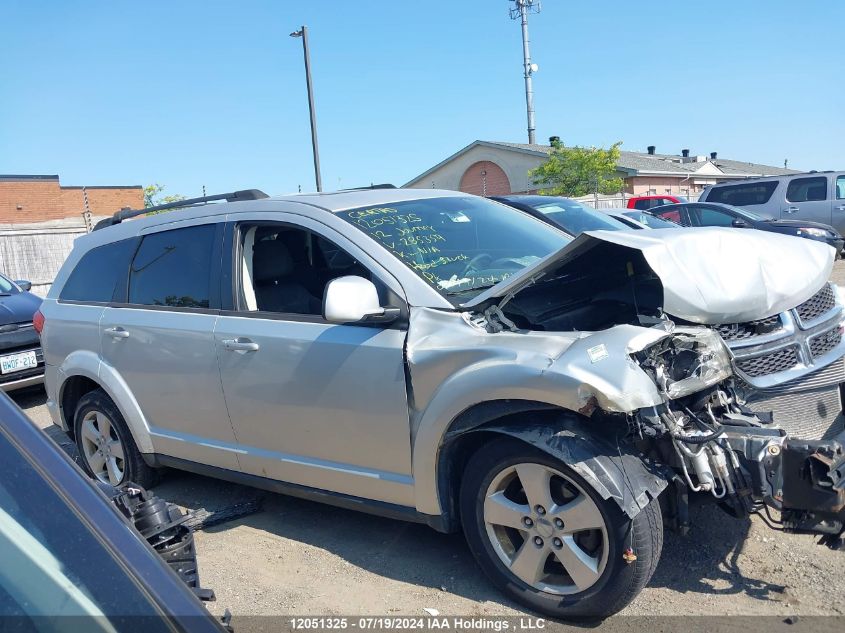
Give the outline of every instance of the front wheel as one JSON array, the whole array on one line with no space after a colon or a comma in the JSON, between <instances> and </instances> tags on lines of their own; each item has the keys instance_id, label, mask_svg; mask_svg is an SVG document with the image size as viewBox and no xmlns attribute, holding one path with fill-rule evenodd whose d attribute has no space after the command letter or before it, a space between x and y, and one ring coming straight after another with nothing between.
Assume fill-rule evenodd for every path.
<instances>
[{"instance_id":1,"label":"front wheel","mask_svg":"<svg viewBox=\"0 0 845 633\"><path fill-rule=\"evenodd\" d=\"M482 569L500 590L529 608L557 618L602 618L616 613L632 601L650 579L659 560L663 536L662 519L658 503L652 502L632 520L611 500L603 500L587 482L564 463L524 443L507 438L491 442L474 454L467 465L461 487L460 508L463 527L470 548Z\"/></svg>"}]
</instances>

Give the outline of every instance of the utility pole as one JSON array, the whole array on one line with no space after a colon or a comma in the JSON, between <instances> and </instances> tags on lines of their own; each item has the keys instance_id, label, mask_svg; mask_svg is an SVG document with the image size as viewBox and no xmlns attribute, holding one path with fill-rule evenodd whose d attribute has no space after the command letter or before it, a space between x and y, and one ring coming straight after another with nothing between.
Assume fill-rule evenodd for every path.
<instances>
[{"instance_id":1,"label":"utility pole","mask_svg":"<svg viewBox=\"0 0 845 633\"><path fill-rule=\"evenodd\" d=\"M317 193L322 191L316 123L316 119L310 65L310 58L307 27L303 25L300 30L290 33L291 37L302 38L308 99L310 118L312 146L316 187Z\"/></svg>"},{"instance_id":2,"label":"utility pole","mask_svg":"<svg viewBox=\"0 0 845 633\"><path fill-rule=\"evenodd\" d=\"M528 139L529 144L535 144L536 140L535 133L535 124L533 96L532 74L538 70L538 65L531 62L530 53L530 45L528 27L528 16L529 12L539 13L541 9L540 0L510 0L515 4L510 10L511 19L520 19L521 23L523 48L523 60L527 117Z\"/></svg>"}]
</instances>

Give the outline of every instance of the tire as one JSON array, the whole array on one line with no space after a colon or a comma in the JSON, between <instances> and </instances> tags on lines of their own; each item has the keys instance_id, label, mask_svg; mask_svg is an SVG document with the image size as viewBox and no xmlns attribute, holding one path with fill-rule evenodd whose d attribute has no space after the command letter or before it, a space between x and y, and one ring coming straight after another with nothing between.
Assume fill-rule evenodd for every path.
<instances>
[{"instance_id":1,"label":"tire","mask_svg":"<svg viewBox=\"0 0 845 633\"><path fill-rule=\"evenodd\" d=\"M659 503L653 501L632 520L611 500L604 501L587 482L564 463L529 445L509 438L503 438L486 445L472 455L465 469L460 492L460 510L463 529L471 551L484 572L503 593L532 610L560 619L600 619L620 611L634 599L651 578L659 560L663 539L663 525ZM536 508L543 489L549 491L546 500L551 508ZM630 563L622 557L629 546L637 559ZM572 529L578 523L599 528ZM529 494L525 494L522 478L529 482Z\"/></svg>"},{"instance_id":2,"label":"tire","mask_svg":"<svg viewBox=\"0 0 845 633\"><path fill-rule=\"evenodd\" d=\"M117 486L127 482L132 482L144 488L150 487L158 481L158 471L145 463L122 415L110 397L100 388L86 394L80 399L74 415L74 435L83 468L92 477L104 483Z\"/></svg>"}]
</instances>

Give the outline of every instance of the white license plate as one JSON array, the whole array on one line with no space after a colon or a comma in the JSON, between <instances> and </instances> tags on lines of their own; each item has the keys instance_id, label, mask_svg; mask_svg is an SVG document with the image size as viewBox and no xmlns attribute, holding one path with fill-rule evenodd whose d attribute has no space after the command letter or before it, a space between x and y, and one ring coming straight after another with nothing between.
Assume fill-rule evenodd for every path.
<instances>
[{"instance_id":1,"label":"white license plate","mask_svg":"<svg viewBox=\"0 0 845 633\"><path fill-rule=\"evenodd\" d=\"M3 356L0 356L0 373L6 374L33 368L37 367L37 359L35 350Z\"/></svg>"}]
</instances>

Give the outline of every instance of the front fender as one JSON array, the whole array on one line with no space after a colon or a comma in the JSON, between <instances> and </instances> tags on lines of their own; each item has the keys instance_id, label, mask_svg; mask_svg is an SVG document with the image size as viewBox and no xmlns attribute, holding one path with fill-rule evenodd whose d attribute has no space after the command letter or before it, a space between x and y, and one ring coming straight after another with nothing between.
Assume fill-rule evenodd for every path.
<instances>
[{"instance_id":1,"label":"front fender","mask_svg":"<svg viewBox=\"0 0 845 633\"><path fill-rule=\"evenodd\" d=\"M438 494L437 459L444 437L460 414L479 404L492 401L519 400L535 402L588 416L596 407L611 412L629 412L663 403L664 399L651 379L632 359L630 355L670 335L663 329L623 325L592 333L573 333L524 331L491 333L470 325L460 314L417 308L412 311L406 353L410 383L413 459L417 510L437 516L442 510Z\"/></svg>"}]
</instances>

